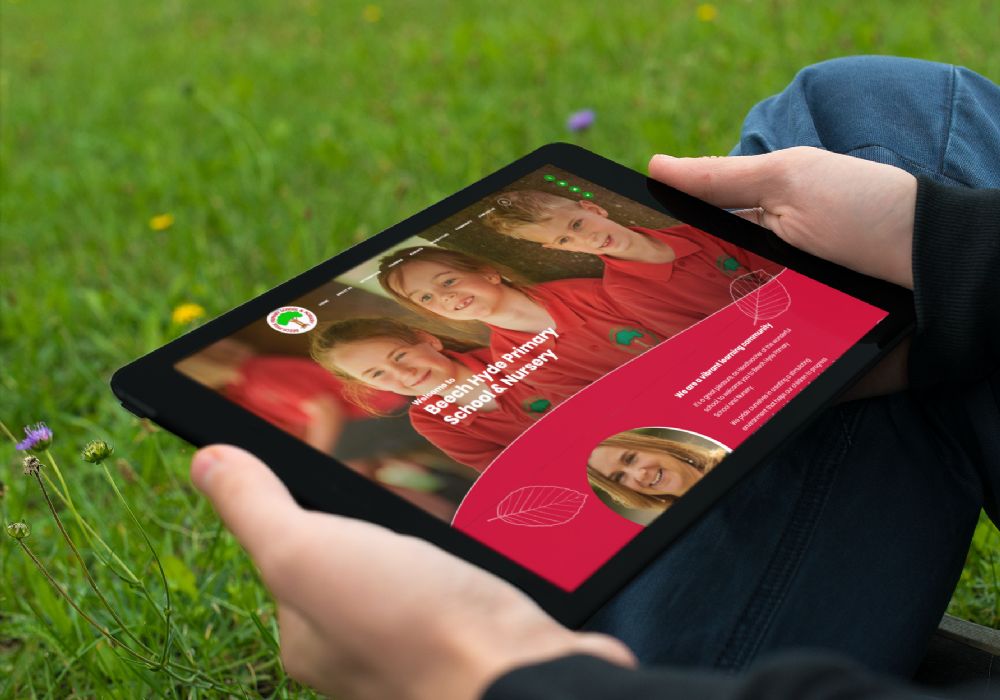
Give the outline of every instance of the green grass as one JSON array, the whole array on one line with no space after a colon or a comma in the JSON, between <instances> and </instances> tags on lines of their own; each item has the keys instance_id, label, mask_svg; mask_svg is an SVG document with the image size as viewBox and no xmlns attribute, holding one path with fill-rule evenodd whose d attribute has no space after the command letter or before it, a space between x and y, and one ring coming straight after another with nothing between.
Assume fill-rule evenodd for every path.
<instances>
[{"instance_id":1,"label":"green grass","mask_svg":"<svg viewBox=\"0 0 1000 700\"><path fill-rule=\"evenodd\" d=\"M249 695L298 696L306 691L288 683L275 658L272 609L251 566L186 480L190 448L124 413L106 386L114 368L184 332L169 319L176 304L196 301L214 316L548 141L565 140L564 117L576 108L593 107L599 122L579 143L628 165L642 169L650 153L720 154L732 147L748 107L785 86L800 66L853 52L899 54L962 64L1000 80L1000 56L995 49L1000 7L996 2L841 2L818 5L788 1L719 3L715 21L698 21L694 3L589 3L391 2L365 18L362 4L313 0L185 2L0 0L0 156L3 166L0 208L3 278L1 418L13 428L44 418L58 432L54 449L81 512L159 598L162 594L147 550L98 469L79 460L77 451L91 437L105 437L118 447L112 471L149 532L170 576L179 644L218 679L242 683ZM217 694L121 661L55 594L11 539L0 539L0 697L191 697ZM99 610L12 448L2 448L0 478L8 485L1 516L31 522L33 550L89 610ZM953 607L956 614L1000 627L998 533L983 519ZM154 648L163 641L155 608L96 560L98 549L82 549L131 628ZM176 218L168 231L151 232L148 219L165 211Z\"/></svg>"}]
</instances>

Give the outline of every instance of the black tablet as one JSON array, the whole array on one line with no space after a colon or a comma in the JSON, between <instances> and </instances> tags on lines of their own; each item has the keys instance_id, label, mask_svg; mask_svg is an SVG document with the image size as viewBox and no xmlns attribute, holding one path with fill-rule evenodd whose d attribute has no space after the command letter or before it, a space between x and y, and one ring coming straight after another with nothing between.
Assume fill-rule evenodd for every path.
<instances>
[{"instance_id":1,"label":"black tablet","mask_svg":"<svg viewBox=\"0 0 1000 700\"><path fill-rule=\"evenodd\" d=\"M912 297L906 290L850 272L792 249L764 229L575 146L553 143L118 370L111 385L125 407L198 446L222 441L247 448L269 464L304 506L366 519L427 540L516 584L568 626L580 624L749 470L832 400L904 336L912 326Z\"/></svg>"}]
</instances>

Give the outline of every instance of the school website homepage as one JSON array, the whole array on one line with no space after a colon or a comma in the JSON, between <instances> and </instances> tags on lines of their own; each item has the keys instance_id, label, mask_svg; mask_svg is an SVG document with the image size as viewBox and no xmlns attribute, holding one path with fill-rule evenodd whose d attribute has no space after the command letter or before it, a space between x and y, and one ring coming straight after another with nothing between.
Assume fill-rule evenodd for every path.
<instances>
[{"instance_id":1,"label":"school website homepage","mask_svg":"<svg viewBox=\"0 0 1000 700\"><path fill-rule=\"evenodd\" d=\"M176 365L180 371L566 590L575 589L648 525L693 489L738 446L886 316L886 312L553 166L545 167L381 254Z\"/></svg>"}]
</instances>

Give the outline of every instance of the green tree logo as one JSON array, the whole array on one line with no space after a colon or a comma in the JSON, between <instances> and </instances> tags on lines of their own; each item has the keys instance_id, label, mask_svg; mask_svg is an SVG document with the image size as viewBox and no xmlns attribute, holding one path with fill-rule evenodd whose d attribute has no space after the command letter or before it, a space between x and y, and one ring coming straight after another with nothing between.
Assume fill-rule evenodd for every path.
<instances>
[{"instance_id":1,"label":"green tree logo","mask_svg":"<svg viewBox=\"0 0 1000 700\"><path fill-rule=\"evenodd\" d=\"M286 334L295 334L307 332L316 326L317 318L315 314L306 308L295 306L285 306L274 310L267 317L268 325L273 329Z\"/></svg>"},{"instance_id":2,"label":"green tree logo","mask_svg":"<svg viewBox=\"0 0 1000 700\"><path fill-rule=\"evenodd\" d=\"M733 256L720 255L716 261L716 265L719 270L730 276L742 267L738 261Z\"/></svg>"},{"instance_id":3,"label":"green tree logo","mask_svg":"<svg viewBox=\"0 0 1000 700\"><path fill-rule=\"evenodd\" d=\"M526 412L537 414L541 414L547 411L552 405L551 401L541 397L527 400L523 401L523 407Z\"/></svg>"},{"instance_id":4,"label":"green tree logo","mask_svg":"<svg viewBox=\"0 0 1000 700\"><path fill-rule=\"evenodd\" d=\"M632 327L617 327L611 329L609 333L609 339L613 344L636 354L642 353L658 344L662 340L652 333L643 329Z\"/></svg>"},{"instance_id":5,"label":"green tree logo","mask_svg":"<svg viewBox=\"0 0 1000 700\"><path fill-rule=\"evenodd\" d=\"M277 316L276 322L282 326L286 326L290 323L294 323L299 327L304 329L307 325L298 320L304 315L297 311L285 311Z\"/></svg>"}]
</instances>

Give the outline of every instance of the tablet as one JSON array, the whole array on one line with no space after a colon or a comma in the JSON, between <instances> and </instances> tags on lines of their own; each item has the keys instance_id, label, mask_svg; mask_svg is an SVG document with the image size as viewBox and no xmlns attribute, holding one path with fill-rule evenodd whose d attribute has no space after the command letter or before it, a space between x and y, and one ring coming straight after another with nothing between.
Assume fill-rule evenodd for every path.
<instances>
[{"instance_id":1,"label":"tablet","mask_svg":"<svg viewBox=\"0 0 1000 700\"><path fill-rule=\"evenodd\" d=\"M912 296L905 290L848 271L794 250L768 231L576 146L551 144L118 370L110 384L124 406L198 446L221 441L246 448L268 463L304 506L368 520L421 537L512 582L566 625L578 626L755 465L830 402L903 337L912 327Z\"/></svg>"}]
</instances>

